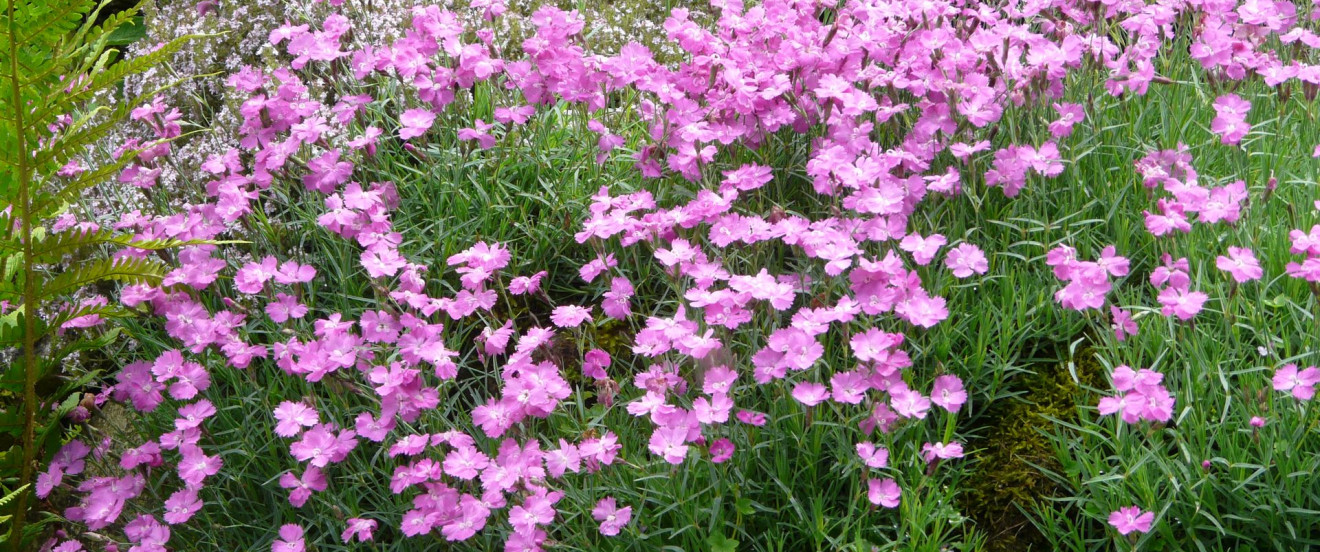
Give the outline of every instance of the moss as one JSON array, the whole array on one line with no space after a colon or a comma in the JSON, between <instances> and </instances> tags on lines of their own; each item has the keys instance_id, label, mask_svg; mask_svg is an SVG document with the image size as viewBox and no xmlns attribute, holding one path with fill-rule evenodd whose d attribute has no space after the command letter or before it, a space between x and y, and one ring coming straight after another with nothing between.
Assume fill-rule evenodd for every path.
<instances>
[{"instance_id":1,"label":"moss","mask_svg":"<svg viewBox=\"0 0 1320 552\"><path fill-rule=\"evenodd\" d=\"M961 498L963 510L976 522L976 527L987 534L987 552L1049 550L1049 545L1021 510L1030 511L1039 500L1057 496L1063 491L1038 468L1053 470L1060 468L1050 441L1043 433L1054 429L1050 418L1071 421L1076 420L1076 404L1079 399L1084 400L1084 392L1074 381L1066 361L1039 362L1032 374L1019 380L1012 389L1022 394L1017 400L1002 401L990 411L982 439L972 443L974 449L983 451ZM1083 349L1074 359L1077 375L1084 385L1095 387L1104 381L1104 368L1095 360L1091 349Z\"/></svg>"}]
</instances>

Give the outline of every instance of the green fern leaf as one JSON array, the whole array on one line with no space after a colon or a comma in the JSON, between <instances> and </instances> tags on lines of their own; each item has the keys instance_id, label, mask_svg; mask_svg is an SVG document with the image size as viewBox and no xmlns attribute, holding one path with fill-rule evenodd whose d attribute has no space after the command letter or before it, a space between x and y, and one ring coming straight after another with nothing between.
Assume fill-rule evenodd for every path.
<instances>
[{"instance_id":1,"label":"green fern leaf","mask_svg":"<svg viewBox=\"0 0 1320 552\"><path fill-rule=\"evenodd\" d=\"M190 241L167 239L135 240L132 236L117 234L113 231L104 229L94 232L84 232L68 231L56 233L34 244L32 251L36 263L52 263L61 261L66 256L88 248L107 246L130 247L141 250L159 250L206 243L198 240ZM0 253L7 251L18 253L22 251L22 243L0 241Z\"/></svg>"},{"instance_id":2,"label":"green fern leaf","mask_svg":"<svg viewBox=\"0 0 1320 552\"><path fill-rule=\"evenodd\" d=\"M137 151L131 151L123 153L120 158L111 163L105 164L93 170L84 173L77 178L65 184L59 189L53 192L43 192L36 194L32 204L32 211L37 212L48 212L60 206L74 202L89 189L120 173L137 156Z\"/></svg>"},{"instance_id":3,"label":"green fern leaf","mask_svg":"<svg viewBox=\"0 0 1320 552\"><path fill-rule=\"evenodd\" d=\"M24 484L3 497L0 497L0 508L5 507L16 499L18 495L26 491L30 486L30 484Z\"/></svg>"},{"instance_id":4,"label":"green fern leaf","mask_svg":"<svg viewBox=\"0 0 1320 552\"><path fill-rule=\"evenodd\" d=\"M105 318L125 318L133 315L133 313L115 305L92 306L84 305L78 305L73 308L62 311L53 318L49 323L50 327L55 328L60 328L66 323L74 319L82 317L95 315Z\"/></svg>"},{"instance_id":5,"label":"green fern leaf","mask_svg":"<svg viewBox=\"0 0 1320 552\"><path fill-rule=\"evenodd\" d=\"M33 2L43 7L30 8L27 13L31 20L38 23L17 33L17 42L21 44L38 43L56 43L64 36L78 28L78 24L94 9L96 3L84 1L74 1L70 2Z\"/></svg>"},{"instance_id":6,"label":"green fern leaf","mask_svg":"<svg viewBox=\"0 0 1320 552\"><path fill-rule=\"evenodd\" d=\"M150 259L128 258L119 258L93 261L56 276L41 286L41 294L47 298L54 298L73 291L95 282L113 280L128 283L146 283L158 286L167 271L163 263Z\"/></svg>"},{"instance_id":7,"label":"green fern leaf","mask_svg":"<svg viewBox=\"0 0 1320 552\"><path fill-rule=\"evenodd\" d=\"M62 59L77 58L79 52L104 49L109 43L110 35L122 26L130 22L140 13L141 3L105 17L99 25L94 23L99 19L105 6L99 6L94 13L84 18L85 23L71 36L66 40L62 48L55 54L54 59Z\"/></svg>"},{"instance_id":8,"label":"green fern leaf","mask_svg":"<svg viewBox=\"0 0 1320 552\"><path fill-rule=\"evenodd\" d=\"M201 38L210 35L187 35L168 42L159 49L147 55L122 61L108 68L92 73L92 77L82 86L67 92L62 88L50 91L38 102L41 106L36 113L37 118L52 118L61 114L60 106L87 100L104 90L118 85L125 76L140 73L169 59L189 41L196 38ZM142 96L139 101L150 100L153 96L187 80L181 79ZM81 68L70 73L71 76L86 75L86 68ZM123 111L126 115L131 109Z\"/></svg>"}]
</instances>

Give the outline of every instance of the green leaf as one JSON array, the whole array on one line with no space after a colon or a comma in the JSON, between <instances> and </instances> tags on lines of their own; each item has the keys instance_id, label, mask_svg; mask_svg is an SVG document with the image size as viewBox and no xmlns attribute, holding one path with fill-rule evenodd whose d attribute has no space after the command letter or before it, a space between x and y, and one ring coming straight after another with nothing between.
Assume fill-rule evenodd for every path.
<instances>
[{"instance_id":1,"label":"green leaf","mask_svg":"<svg viewBox=\"0 0 1320 552\"><path fill-rule=\"evenodd\" d=\"M735 508L738 513L745 516L751 515L755 513L751 500L745 497L736 500L735 504Z\"/></svg>"},{"instance_id":2,"label":"green leaf","mask_svg":"<svg viewBox=\"0 0 1320 552\"><path fill-rule=\"evenodd\" d=\"M736 552L739 543L738 541L725 536L721 533L715 533L707 538L707 543L710 547L710 552Z\"/></svg>"},{"instance_id":3,"label":"green leaf","mask_svg":"<svg viewBox=\"0 0 1320 552\"><path fill-rule=\"evenodd\" d=\"M106 41L107 45L118 47L126 46L138 41L146 37L146 26L142 15L132 15L130 19L122 25L117 27L109 35ZM128 15L127 11L123 14Z\"/></svg>"},{"instance_id":4,"label":"green leaf","mask_svg":"<svg viewBox=\"0 0 1320 552\"><path fill-rule=\"evenodd\" d=\"M21 409L14 409L11 411L0 411L0 433L8 434L15 437L21 436L24 426L24 417Z\"/></svg>"}]
</instances>

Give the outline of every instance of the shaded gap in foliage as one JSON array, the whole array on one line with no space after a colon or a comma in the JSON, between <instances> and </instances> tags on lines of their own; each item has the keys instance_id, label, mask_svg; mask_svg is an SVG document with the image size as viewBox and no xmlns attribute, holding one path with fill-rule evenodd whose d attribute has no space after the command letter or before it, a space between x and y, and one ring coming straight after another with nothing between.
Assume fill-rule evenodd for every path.
<instances>
[{"instance_id":1,"label":"shaded gap in foliage","mask_svg":"<svg viewBox=\"0 0 1320 552\"><path fill-rule=\"evenodd\" d=\"M1028 373L1009 384L1009 391L1018 397L999 401L991 407L984 425L973 432L982 436L970 443L970 449L980 451L979 460L968 480L968 490L961 495L962 508L987 538L986 552L1014 552L1028 550L1050 550L1050 544L1023 511L1031 512L1042 499L1066 496L1066 491L1036 466L1052 471L1061 469L1047 433L1056 430L1050 418L1075 422L1077 401L1084 393L1068 369L1069 358L1066 343L1047 343L1025 348L1032 356L1022 359L1028 365ZM1082 386L1098 387L1104 381L1104 369L1095 359L1093 351L1089 347L1080 350L1071 358Z\"/></svg>"}]
</instances>

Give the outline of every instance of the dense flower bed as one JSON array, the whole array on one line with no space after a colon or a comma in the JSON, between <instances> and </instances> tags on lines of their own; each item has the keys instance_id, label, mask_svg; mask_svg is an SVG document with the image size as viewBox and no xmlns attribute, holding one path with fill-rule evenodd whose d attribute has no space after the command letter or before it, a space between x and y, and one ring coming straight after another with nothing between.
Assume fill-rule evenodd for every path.
<instances>
[{"instance_id":1,"label":"dense flower bed","mask_svg":"<svg viewBox=\"0 0 1320 552\"><path fill-rule=\"evenodd\" d=\"M166 196L195 181L206 196L170 212L156 208L98 215L136 238L208 241L181 249L161 286L126 285L113 300L153 318L160 340L126 363L94 403L128 405L147 432L124 444L93 436L68 442L37 481L37 497L67 496L69 528L47 548L64 552L95 546L141 552L189 548L170 537L208 508L227 509L225 492L207 489L247 456L276 457L288 510L311 512L261 528L274 552L407 537L465 541L482 535L513 551L602 546L600 537L642 540L674 519L644 496L649 476L699 471L732 498L755 470L719 471L725 465L788 452L757 445L772 434L830 432L840 486L818 503L855 521L842 540L879 543L911 538L895 510L917 514L928 489L957 482L946 470L974 455L958 433L978 390L912 343L980 307L945 296L1006 273L997 251L927 214L995 186L1011 199L1039 187L1086 186L1060 178L1082 149L1097 94L1127 101L1170 79L1155 73L1160 58L1186 49L1188 69L1218 89L1208 130L1226 147L1249 144L1255 113L1239 82L1313 95L1320 78L1310 49L1320 44L1295 5L1285 1L1041 2L1016 3L768 0L711 2L716 23L703 27L677 7L662 26L684 61L664 65L636 41L607 56L587 49L583 17L548 4L528 15L519 41L495 30L508 9L500 0L475 0L463 8L419 4L394 36L354 32L373 15L371 2L346 1L302 7L316 18L290 21L269 33L280 61L240 67L223 79L240 119L231 144L167 186L157 181L176 152L164 142L120 175L120 185ZM1211 281L1233 290L1284 281L1279 296L1307 306L1320 280L1320 227L1291 229L1289 248L1230 240L1210 250L1178 245L1186 237L1236 226L1254 202L1268 203L1277 181L1254 196L1243 179L1219 185L1199 175L1188 147L1143 150L1135 164L1149 196L1149 211L1117 215L1142 221L1156 249L1051 242L1031 260L1058 278L1054 304L1101 328L1113 387L1088 406L1090 431L1132 459L1180 451L1194 372L1168 366L1162 355L1118 344L1151 331L1177 337L1208 318L1231 318L1230 300L1205 292ZM598 167L622 163L660 186L637 188L600 182L573 235L590 257L575 275L550 275L500 241L474 238L465 249L438 253L398 220L415 198L402 183L379 178L382 166L430 164L446 150L472 160L535 154L528 134L574 125ZM1173 516L1156 481L1132 493L1099 462L1101 488L1079 495L1081 518L1108 522L1101 537L1186 548L1190 521ZM1275 420L1314 440L1310 404L1320 373L1299 350L1265 374L1239 373L1275 390L1250 420L1250 436ZM303 211L320 251L265 247L259 229ZM237 413L270 439L270 449L235 452L212 425ZM150 139L179 137L181 114L161 99L132 113ZM345 308L324 308L353 279L364 295ZM806 148L799 165L776 164L765 152L795 148ZM99 223L70 216L53 231L94 232ZM1315 510L1310 495L1279 494L1287 508ZM93 316L66 322L69 329L95 328L104 322ZM253 390L266 395L260 413L241 399ZM714 528L707 540L716 550L734 540ZM1284 271L1268 270L1265 257L1288 261ZM154 254L129 247L114 254L125 258ZM1225 477L1248 477L1236 458ZM608 341L606 327L624 335L625 346ZM580 291L548 290L546 277ZM757 507L733 498L740 517ZM1180 515L1202 507L1182 501Z\"/></svg>"}]
</instances>

